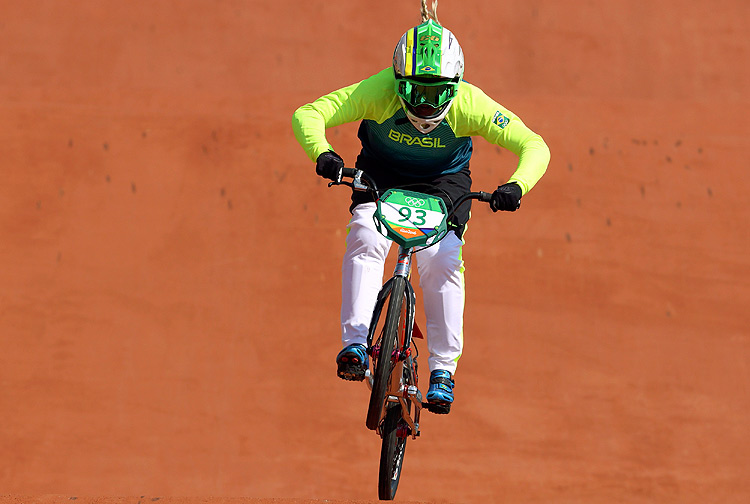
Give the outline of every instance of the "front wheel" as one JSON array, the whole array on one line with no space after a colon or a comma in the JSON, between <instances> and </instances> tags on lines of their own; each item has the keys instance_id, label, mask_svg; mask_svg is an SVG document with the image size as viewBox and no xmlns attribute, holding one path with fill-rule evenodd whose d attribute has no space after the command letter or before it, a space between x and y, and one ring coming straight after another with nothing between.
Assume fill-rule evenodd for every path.
<instances>
[{"instance_id":1,"label":"front wheel","mask_svg":"<svg viewBox=\"0 0 750 504\"><path fill-rule=\"evenodd\" d=\"M378 490L380 500L393 500L397 490L403 465L406 443L409 433L409 429L402 417L402 408L398 402L388 407L381 430L382 436L382 444L380 462Z\"/></svg>"},{"instance_id":2,"label":"front wheel","mask_svg":"<svg viewBox=\"0 0 750 504\"><path fill-rule=\"evenodd\" d=\"M405 307L404 298L406 280L401 277L394 277L387 310L379 344L379 351L374 369L373 383L366 420L366 426L371 430L375 430L379 425L386 401L387 392L391 379L394 366L393 354L399 339L399 322L402 318L402 311Z\"/></svg>"}]
</instances>

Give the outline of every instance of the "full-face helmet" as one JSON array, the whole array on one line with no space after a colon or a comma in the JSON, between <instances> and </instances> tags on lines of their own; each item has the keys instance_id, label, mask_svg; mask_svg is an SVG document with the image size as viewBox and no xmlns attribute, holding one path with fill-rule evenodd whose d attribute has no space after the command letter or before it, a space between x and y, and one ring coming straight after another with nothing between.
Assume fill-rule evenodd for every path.
<instances>
[{"instance_id":1,"label":"full-face helmet","mask_svg":"<svg viewBox=\"0 0 750 504\"><path fill-rule=\"evenodd\" d=\"M459 87L464 71L464 59L462 49L452 32L430 19L406 32L399 41L394 52L393 65L396 81L396 92L401 101L407 116L414 126L422 133L428 133L438 126L446 116Z\"/></svg>"}]
</instances>

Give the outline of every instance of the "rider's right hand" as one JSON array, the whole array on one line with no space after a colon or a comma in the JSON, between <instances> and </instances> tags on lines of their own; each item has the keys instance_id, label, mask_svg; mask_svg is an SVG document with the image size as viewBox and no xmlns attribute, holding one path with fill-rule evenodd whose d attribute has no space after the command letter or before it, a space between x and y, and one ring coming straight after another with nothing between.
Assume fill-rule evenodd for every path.
<instances>
[{"instance_id":1,"label":"rider's right hand","mask_svg":"<svg viewBox=\"0 0 750 504\"><path fill-rule=\"evenodd\" d=\"M316 166L316 173L324 178L332 180L338 184L342 181L344 162L341 156L332 151L328 151L318 155Z\"/></svg>"}]
</instances>

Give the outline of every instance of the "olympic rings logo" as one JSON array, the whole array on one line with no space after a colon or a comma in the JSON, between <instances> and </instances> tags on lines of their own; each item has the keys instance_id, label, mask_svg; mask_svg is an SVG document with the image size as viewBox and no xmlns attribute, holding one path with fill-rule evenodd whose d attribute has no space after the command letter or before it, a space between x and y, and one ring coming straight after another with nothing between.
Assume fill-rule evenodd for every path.
<instances>
[{"instance_id":1,"label":"olympic rings logo","mask_svg":"<svg viewBox=\"0 0 750 504\"><path fill-rule=\"evenodd\" d=\"M422 199L409 196L405 196L405 201L408 206L417 207L421 207L425 205L426 201Z\"/></svg>"}]
</instances>

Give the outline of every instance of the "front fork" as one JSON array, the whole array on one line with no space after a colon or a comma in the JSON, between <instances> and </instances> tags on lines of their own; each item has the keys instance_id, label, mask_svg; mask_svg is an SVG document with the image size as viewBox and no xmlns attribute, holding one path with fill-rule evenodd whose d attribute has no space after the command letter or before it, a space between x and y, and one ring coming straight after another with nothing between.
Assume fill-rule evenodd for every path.
<instances>
[{"instance_id":1,"label":"front fork","mask_svg":"<svg viewBox=\"0 0 750 504\"><path fill-rule=\"evenodd\" d=\"M422 405L422 398L417 381L415 356L411 353L416 301L415 292L409 281L413 255L413 249L399 246L398 258L393 277L385 283L378 294L367 337L368 351L373 356L373 368L379 356L379 345L373 346L376 340L375 333L383 309L392 291L393 282L395 277L402 277L406 280L405 285L405 306L402 311L404 318L403 325L399 324L400 337L391 357L394 361L393 371L390 377L399 376L399 381L391 380L387 392L386 403L399 403L402 411L402 417L411 431L412 438L416 438L419 434L419 422ZM372 390L372 375L369 368L366 372L366 382ZM414 415L410 414L409 403L414 404ZM385 416L386 404L381 415Z\"/></svg>"}]
</instances>

